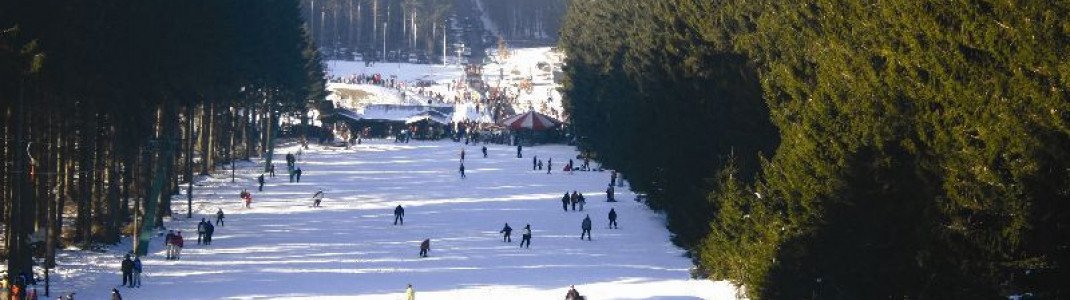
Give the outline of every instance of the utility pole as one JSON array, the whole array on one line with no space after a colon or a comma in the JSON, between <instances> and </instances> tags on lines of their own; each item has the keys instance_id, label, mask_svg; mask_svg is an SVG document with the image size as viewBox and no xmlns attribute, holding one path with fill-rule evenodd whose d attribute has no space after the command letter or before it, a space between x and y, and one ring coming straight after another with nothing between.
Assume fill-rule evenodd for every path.
<instances>
[{"instance_id":1,"label":"utility pole","mask_svg":"<svg viewBox=\"0 0 1070 300\"><path fill-rule=\"evenodd\" d=\"M383 48L382 59L385 63L386 59L386 55L387 39L387 22L383 22Z\"/></svg>"}]
</instances>

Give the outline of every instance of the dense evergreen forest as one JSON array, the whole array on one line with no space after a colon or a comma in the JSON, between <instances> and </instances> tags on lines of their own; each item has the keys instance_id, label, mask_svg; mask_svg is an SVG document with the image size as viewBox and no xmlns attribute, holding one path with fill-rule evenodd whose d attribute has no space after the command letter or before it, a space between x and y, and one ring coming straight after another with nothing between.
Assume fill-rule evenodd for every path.
<instances>
[{"instance_id":1,"label":"dense evergreen forest","mask_svg":"<svg viewBox=\"0 0 1070 300\"><path fill-rule=\"evenodd\" d=\"M494 23L498 32L504 39L517 40L557 39L562 20L567 8L567 0L478 0L489 20Z\"/></svg>"},{"instance_id":2,"label":"dense evergreen forest","mask_svg":"<svg viewBox=\"0 0 1070 300\"><path fill-rule=\"evenodd\" d=\"M379 57L374 53L381 53L384 46L388 51L421 52L427 55L440 54L446 19L456 0L300 0L304 15L309 24L310 32L317 44L334 49L344 48L361 53L369 57Z\"/></svg>"},{"instance_id":3,"label":"dense evergreen forest","mask_svg":"<svg viewBox=\"0 0 1070 300\"><path fill-rule=\"evenodd\" d=\"M1025 292L1049 299L1070 298L1070 120L1070 24L1070 6L1063 2L947 1L620 0L616 1L571 1L559 42L567 53L565 103L584 146L611 167L623 170L635 189L649 194L649 204L666 211L677 242L691 250L706 276L743 285L747 296L760 299L984 299Z\"/></svg>"},{"instance_id":4,"label":"dense evergreen forest","mask_svg":"<svg viewBox=\"0 0 1070 300\"><path fill-rule=\"evenodd\" d=\"M298 0L134 1L41 1L0 1L0 128L2 135L0 142L0 197L5 239L3 253L10 275L28 271L35 257L48 266L54 265L55 251L71 245L86 248L117 242L121 234L142 233L140 253L162 217L172 215L170 197L181 189L193 189L193 184L178 186L199 174L206 174L224 164L272 152L273 138L280 135L280 122L288 117L302 122L311 104L323 97L323 75L318 57L306 34Z\"/></svg>"}]
</instances>

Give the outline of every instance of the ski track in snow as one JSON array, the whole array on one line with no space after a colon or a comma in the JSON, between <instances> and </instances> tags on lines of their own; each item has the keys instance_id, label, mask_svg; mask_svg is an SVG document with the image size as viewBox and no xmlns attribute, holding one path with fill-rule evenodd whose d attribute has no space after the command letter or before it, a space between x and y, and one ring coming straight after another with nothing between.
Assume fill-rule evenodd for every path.
<instances>
[{"instance_id":1,"label":"ski track in snow","mask_svg":"<svg viewBox=\"0 0 1070 300\"><path fill-rule=\"evenodd\" d=\"M671 245L663 217L637 202L627 188L617 188L617 203L604 202L609 172L576 172L570 176L560 169L578 153L573 147L561 145L524 147L524 159L515 158L515 147L488 144L490 158L483 158L478 146L446 141L397 144L383 140L371 140L347 150L312 145L297 162L304 172L300 183L287 183L284 154L298 151L293 145L277 149L275 162L279 177L267 179L264 192L257 192L255 178L260 167L253 163L240 164L236 183L231 183L229 169L197 182L194 189L194 219L186 219L186 195L174 196L174 218L165 222L168 228L182 231L187 242L180 261L163 260L162 237L154 237L144 264L143 285L140 289L119 288L126 299L402 299L406 283L413 283L418 299L562 299L570 284L590 299L734 299L735 291L729 283L687 279L691 265L683 250ZM54 273L53 299L59 293L77 291L77 299L107 299L110 289L121 282L119 267L122 255L131 247L129 237L106 253L64 250L59 257L60 266ZM218 226L212 246L197 246L195 228L201 217L213 217L218 207L227 213L225 226ZM564 191L580 190L589 200L584 212L562 211L560 199ZM532 156L555 160L552 174L531 170ZM580 222L589 213L594 224L593 241L580 241ZM530 222L533 232L531 249L518 249L522 227ZM251 209L242 209L237 195L245 187L255 195ZM393 226L393 208L400 203L406 208L405 225ZM617 210L621 229L607 229L607 214L611 206ZM514 228L513 243L502 242L499 231L506 221ZM459 151L465 148L467 179L458 178ZM419 242L431 238L430 258L418 258ZM311 208L311 197L318 189L327 193L321 208Z\"/></svg>"}]
</instances>

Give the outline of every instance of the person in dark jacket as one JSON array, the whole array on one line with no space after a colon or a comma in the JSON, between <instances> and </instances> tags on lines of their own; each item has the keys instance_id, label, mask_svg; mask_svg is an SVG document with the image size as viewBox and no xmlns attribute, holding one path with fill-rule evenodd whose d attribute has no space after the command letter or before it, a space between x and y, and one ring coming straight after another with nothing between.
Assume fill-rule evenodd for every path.
<instances>
[{"instance_id":1,"label":"person in dark jacket","mask_svg":"<svg viewBox=\"0 0 1070 300\"><path fill-rule=\"evenodd\" d=\"M465 168L463 163L461 163L459 168L460 176L462 179L466 178L465 172Z\"/></svg>"},{"instance_id":2,"label":"person in dark jacket","mask_svg":"<svg viewBox=\"0 0 1070 300\"><path fill-rule=\"evenodd\" d=\"M591 238L591 226L592 228L591 221L588 214L583 220L581 224L582 233L581 234L581 241L582 239L585 234L590 242Z\"/></svg>"},{"instance_id":3,"label":"person in dark jacket","mask_svg":"<svg viewBox=\"0 0 1070 300\"><path fill-rule=\"evenodd\" d=\"M527 224L524 228L522 235L522 240L520 244L520 248L524 248L526 242L527 248L530 248L531 238L532 235L531 232L530 224Z\"/></svg>"},{"instance_id":4,"label":"person in dark jacket","mask_svg":"<svg viewBox=\"0 0 1070 300\"><path fill-rule=\"evenodd\" d=\"M129 287L135 288L139 288L141 284L141 274L143 270L142 268L143 266L141 261L139 257L135 257L133 261L133 273L132 282Z\"/></svg>"},{"instance_id":5,"label":"person in dark jacket","mask_svg":"<svg viewBox=\"0 0 1070 300\"><path fill-rule=\"evenodd\" d=\"M574 190L570 196L571 210L575 211L576 210L576 206L579 200L579 197L577 191Z\"/></svg>"},{"instance_id":6,"label":"person in dark jacket","mask_svg":"<svg viewBox=\"0 0 1070 300\"><path fill-rule=\"evenodd\" d=\"M616 202L614 192L615 192L615 188L611 185L607 188L606 192L607 202Z\"/></svg>"},{"instance_id":7,"label":"person in dark jacket","mask_svg":"<svg viewBox=\"0 0 1070 300\"><path fill-rule=\"evenodd\" d=\"M275 173L275 167L274 163L268 165L269 176L272 178L273 178L276 176Z\"/></svg>"},{"instance_id":8,"label":"person in dark jacket","mask_svg":"<svg viewBox=\"0 0 1070 300\"><path fill-rule=\"evenodd\" d=\"M483 157L486 158L487 158L488 155L487 148L486 146L482 146L481 150L482 150Z\"/></svg>"},{"instance_id":9,"label":"person in dark jacket","mask_svg":"<svg viewBox=\"0 0 1070 300\"><path fill-rule=\"evenodd\" d=\"M609 221L609 227L612 228L616 229L618 224L617 223L617 214L613 208L611 208L611 210L608 215Z\"/></svg>"},{"instance_id":10,"label":"person in dark jacket","mask_svg":"<svg viewBox=\"0 0 1070 300\"><path fill-rule=\"evenodd\" d=\"M552 158L548 158L546 167L547 165L546 171L547 169L547 174L550 174L552 169Z\"/></svg>"},{"instance_id":11,"label":"person in dark jacket","mask_svg":"<svg viewBox=\"0 0 1070 300\"><path fill-rule=\"evenodd\" d=\"M209 222L210 223L206 223L205 236L205 245L211 245L214 233L214 230L215 226L213 225Z\"/></svg>"},{"instance_id":12,"label":"person in dark jacket","mask_svg":"<svg viewBox=\"0 0 1070 300\"><path fill-rule=\"evenodd\" d=\"M586 202L585 198L582 193L579 193L577 202L579 205L579 211L583 211L585 206Z\"/></svg>"},{"instance_id":13,"label":"person in dark jacket","mask_svg":"<svg viewBox=\"0 0 1070 300\"><path fill-rule=\"evenodd\" d=\"M522 158L522 145L518 145L517 148L517 158Z\"/></svg>"},{"instance_id":14,"label":"person in dark jacket","mask_svg":"<svg viewBox=\"0 0 1070 300\"><path fill-rule=\"evenodd\" d=\"M568 192L566 192L562 198L561 201L563 210L567 212L568 210L568 206L570 202L571 197L570 197Z\"/></svg>"},{"instance_id":15,"label":"person in dark jacket","mask_svg":"<svg viewBox=\"0 0 1070 300\"><path fill-rule=\"evenodd\" d=\"M112 289L111 300L122 300L122 297L120 293L117 289L114 288Z\"/></svg>"},{"instance_id":16,"label":"person in dark jacket","mask_svg":"<svg viewBox=\"0 0 1070 300\"><path fill-rule=\"evenodd\" d=\"M404 216L405 212L402 206L400 205L399 205L395 208L394 213L395 216L394 225L398 225L398 221L400 220L402 226L404 223Z\"/></svg>"},{"instance_id":17,"label":"person in dark jacket","mask_svg":"<svg viewBox=\"0 0 1070 300\"><path fill-rule=\"evenodd\" d=\"M122 281L122 286L133 286L133 270L134 264L128 253L124 258L121 263Z\"/></svg>"},{"instance_id":18,"label":"person in dark jacket","mask_svg":"<svg viewBox=\"0 0 1070 300\"><path fill-rule=\"evenodd\" d=\"M503 234L503 242L511 242L511 234L512 228L507 224L509 223L505 223L504 228L499 232Z\"/></svg>"},{"instance_id":19,"label":"person in dark jacket","mask_svg":"<svg viewBox=\"0 0 1070 300\"><path fill-rule=\"evenodd\" d=\"M534 156L532 160L533 166L533 170L536 170L538 165L538 161L537 156L538 155Z\"/></svg>"},{"instance_id":20,"label":"person in dark jacket","mask_svg":"<svg viewBox=\"0 0 1070 300\"><path fill-rule=\"evenodd\" d=\"M301 168L298 167L294 172L295 172L296 180L296 182L300 183L301 177L303 172Z\"/></svg>"},{"instance_id":21,"label":"person in dark jacket","mask_svg":"<svg viewBox=\"0 0 1070 300\"><path fill-rule=\"evenodd\" d=\"M201 218L203 219L198 223L197 228L197 233L198 235L197 240L197 244L200 245L202 244L202 241L205 237L206 229L206 225L207 227L208 223L205 218Z\"/></svg>"},{"instance_id":22,"label":"person in dark jacket","mask_svg":"<svg viewBox=\"0 0 1070 300\"><path fill-rule=\"evenodd\" d=\"M263 191L263 187L265 182L264 175L265 174L260 174L257 179L258 185L258 191Z\"/></svg>"},{"instance_id":23,"label":"person in dark jacket","mask_svg":"<svg viewBox=\"0 0 1070 300\"><path fill-rule=\"evenodd\" d=\"M217 218L216 223L216 225L225 226L224 219L224 213L222 209L220 208L219 208L216 214Z\"/></svg>"},{"instance_id":24,"label":"person in dark jacket","mask_svg":"<svg viewBox=\"0 0 1070 300\"><path fill-rule=\"evenodd\" d=\"M424 239L426 240L423 240L420 246L420 257L427 257L430 247L430 240L428 239Z\"/></svg>"}]
</instances>

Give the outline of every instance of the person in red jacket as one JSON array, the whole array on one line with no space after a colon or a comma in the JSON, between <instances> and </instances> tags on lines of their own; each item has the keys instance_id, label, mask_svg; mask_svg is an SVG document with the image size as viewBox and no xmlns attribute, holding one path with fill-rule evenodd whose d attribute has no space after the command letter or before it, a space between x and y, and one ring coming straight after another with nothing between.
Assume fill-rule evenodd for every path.
<instances>
[{"instance_id":1,"label":"person in red jacket","mask_svg":"<svg viewBox=\"0 0 1070 300\"><path fill-rule=\"evenodd\" d=\"M182 236L181 231L177 231L176 236L175 234L173 244L175 248L174 253L174 259L180 259L180 253L181 251L184 246L184 240Z\"/></svg>"}]
</instances>

